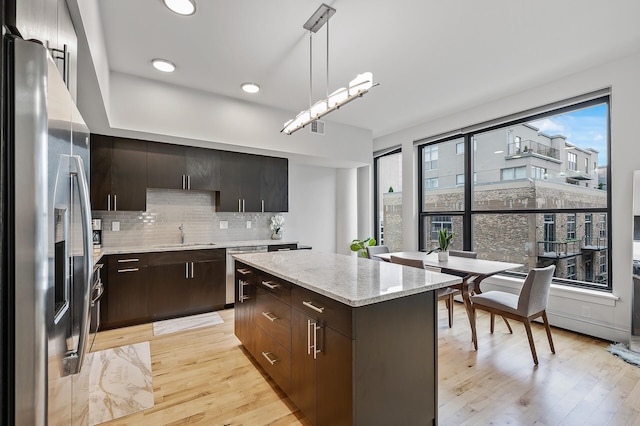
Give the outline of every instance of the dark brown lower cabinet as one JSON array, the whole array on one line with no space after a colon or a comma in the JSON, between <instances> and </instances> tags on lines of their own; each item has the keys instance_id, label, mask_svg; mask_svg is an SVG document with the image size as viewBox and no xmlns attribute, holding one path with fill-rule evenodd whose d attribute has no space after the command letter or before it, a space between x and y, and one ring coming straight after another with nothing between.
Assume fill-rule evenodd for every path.
<instances>
[{"instance_id":1,"label":"dark brown lower cabinet","mask_svg":"<svg viewBox=\"0 0 640 426\"><path fill-rule=\"evenodd\" d=\"M108 275L112 279L106 283L105 292L102 299L107 303L101 303L101 308L107 312L101 317L103 328L111 328L142 323L148 319L148 309L147 305L148 291L148 283L146 259L145 254L122 254L107 257Z\"/></svg>"},{"instance_id":2,"label":"dark brown lower cabinet","mask_svg":"<svg viewBox=\"0 0 640 426\"><path fill-rule=\"evenodd\" d=\"M222 309L225 303L226 252L223 248L210 250L191 250L149 253L149 311L154 321L155 320Z\"/></svg>"},{"instance_id":3,"label":"dark brown lower cabinet","mask_svg":"<svg viewBox=\"0 0 640 426\"><path fill-rule=\"evenodd\" d=\"M352 307L236 261L236 278L235 331L239 339L261 366L285 392L310 422L315 425L359 425L368 426L398 424L435 425L437 417L437 314L435 292L425 292L358 307ZM291 350L287 351L288 333L289 326Z\"/></svg>"},{"instance_id":4,"label":"dark brown lower cabinet","mask_svg":"<svg viewBox=\"0 0 640 426\"><path fill-rule=\"evenodd\" d=\"M106 313L101 316L105 328L119 327L223 309L225 304L226 256L226 249L212 249L210 250L193 250L115 255L108 256L108 276L112 278L105 287Z\"/></svg>"}]
</instances>

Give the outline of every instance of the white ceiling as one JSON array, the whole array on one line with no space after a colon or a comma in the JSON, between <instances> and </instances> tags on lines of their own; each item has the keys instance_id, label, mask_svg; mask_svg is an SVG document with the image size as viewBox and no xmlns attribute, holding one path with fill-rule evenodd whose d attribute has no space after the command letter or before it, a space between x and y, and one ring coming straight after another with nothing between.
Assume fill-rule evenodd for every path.
<instances>
[{"instance_id":1,"label":"white ceiling","mask_svg":"<svg viewBox=\"0 0 640 426\"><path fill-rule=\"evenodd\" d=\"M509 95L640 50L640 0L537 0L463 0L457 1L413 0L334 0L326 2L338 10L330 21L329 92L345 85L359 73L370 70L379 85L362 98L329 115L327 119L371 130L375 137ZM197 0L197 14L185 18L166 9L161 0L98 0L111 70L214 93L291 111L291 117L309 106L309 34L301 27L320 4L322 0ZM326 26L313 36L314 101L326 96ZM172 60L178 67L173 74L160 73L151 67L150 60L156 57ZM257 82L263 89L258 95L250 95L241 91L240 84L246 81Z\"/></svg>"}]
</instances>

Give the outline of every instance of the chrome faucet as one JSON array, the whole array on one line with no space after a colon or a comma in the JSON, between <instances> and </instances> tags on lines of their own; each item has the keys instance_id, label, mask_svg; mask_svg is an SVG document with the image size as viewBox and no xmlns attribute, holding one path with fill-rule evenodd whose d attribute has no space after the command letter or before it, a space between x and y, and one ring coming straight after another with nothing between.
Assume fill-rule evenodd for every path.
<instances>
[{"instance_id":1,"label":"chrome faucet","mask_svg":"<svg viewBox=\"0 0 640 426\"><path fill-rule=\"evenodd\" d=\"M179 229L181 232L181 244L184 244L185 242L185 237L184 226L182 223L179 227Z\"/></svg>"}]
</instances>

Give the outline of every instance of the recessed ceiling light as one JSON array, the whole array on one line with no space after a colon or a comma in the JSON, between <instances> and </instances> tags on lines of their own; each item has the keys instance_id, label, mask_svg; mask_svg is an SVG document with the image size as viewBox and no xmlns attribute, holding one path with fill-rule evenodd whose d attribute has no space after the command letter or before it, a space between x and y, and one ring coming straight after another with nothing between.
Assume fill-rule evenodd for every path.
<instances>
[{"instance_id":1,"label":"recessed ceiling light","mask_svg":"<svg viewBox=\"0 0 640 426\"><path fill-rule=\"evenodd\" d=\"M192 15L196 12L196 7L195 0L163 0L166 7L167 7L174 12L181 15Z\"/></svg>"},{"instance_id":2,"label":"recessed ceiling light","mask_svg":"<svg viewBox=\"0 0 640 426\"><path fill-rule=\"evenodd\" d=\"M169 73L175 71L176 67L172 62L162 59L156 58L151 61L153 66L155 68L160 71Z\"/></svg>"},{"instance_id":3,"label":"recessed ceiling light","mask_svg":"<svg viewBox=\"0 0 640 426\"><path fill-rule=\"evenodd\" d=\"M255 83L247 82L241 85L242 90L248 93L255 94L253 93L258 93L260 90L260 86Z\"/></svg>"}]
</instances>

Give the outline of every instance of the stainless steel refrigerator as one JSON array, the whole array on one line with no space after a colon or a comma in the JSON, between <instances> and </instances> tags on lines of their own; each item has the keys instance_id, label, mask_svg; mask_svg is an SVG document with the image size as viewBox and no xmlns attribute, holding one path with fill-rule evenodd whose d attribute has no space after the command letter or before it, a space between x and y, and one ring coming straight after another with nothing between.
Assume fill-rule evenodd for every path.
<instances>
[{"instance_id":1,"label":"stainless steel refrigerator","mask_svg":"<svg viewBox=\"0 0 640 426\"><path fill-rule=\"evenodd\" d=\"M5 265L7 311L5 316L7 355L4 372L9 388L4 400L9 406L7 420L16 425L67 425L86 424L88 412L88 370L82 368L88 341L90 303L93 266L91 219L88 184L89 150L89 132L46 48L37 42L6 35L4 39L4 136L5 154L2 165L6 178L7 199L3 213L3 230L6 235L3 245Z\"/></svg>"}]
</instances>

